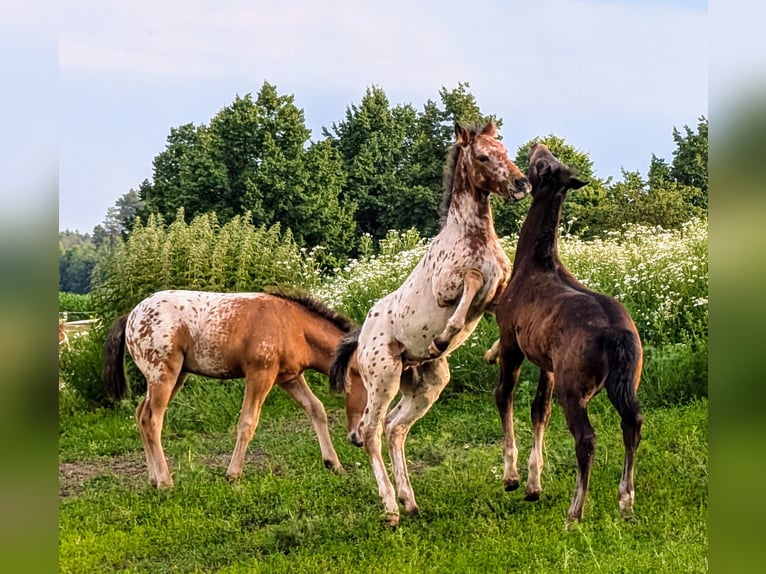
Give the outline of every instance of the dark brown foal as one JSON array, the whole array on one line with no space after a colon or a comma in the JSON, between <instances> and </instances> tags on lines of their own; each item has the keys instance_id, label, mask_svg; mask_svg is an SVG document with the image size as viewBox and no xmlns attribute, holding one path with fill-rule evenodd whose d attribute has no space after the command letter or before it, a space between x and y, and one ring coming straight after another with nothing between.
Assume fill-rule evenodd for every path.
<instances>
[{"instance_id":1,"label":"dark brown foal","mask_svg":"<svg viewBox=\"0 0 766 574\"><path fill-rule=\"evenodd\" d=\"M568 514L568 521L581 520L595 448L595 434L587 415L587 404L603 387L621 417L625 456L622 476L619 487L619 508L624 517L632 515L634 498L633 474L635 453L640 441L642 416L636 394L642 370L642 346L634 322L625 308L613 298L589 290L574 277L561 262L558 252L558 231L563 203L568 191L585 185L542 144L537 143L530 150L529 180L532 185L532 205L521 229L511 277L495 310L501 338L486 355L487 360L499 359L502 375L494 395L504 429L504 483L506 491L518 488L517 454L513 426L513 399L524 357L540 368L539 384L531 407L534 441L528 468L529 473L525 492L527 500L537 500L541 492L542 449L544 432L549 419L553 391L563 407L568 427L574 436L578 470L576 487Z\"/></svg>"}]
</instances>

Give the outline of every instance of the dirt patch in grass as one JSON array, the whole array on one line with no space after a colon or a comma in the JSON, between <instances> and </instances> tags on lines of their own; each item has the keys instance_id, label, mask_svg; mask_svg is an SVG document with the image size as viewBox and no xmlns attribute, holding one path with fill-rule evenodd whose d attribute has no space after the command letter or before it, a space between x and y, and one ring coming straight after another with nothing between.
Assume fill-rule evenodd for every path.
<instances>
[{"instance_id":1,"label":"dirt patch in grass","mask_svg":"<svg viewBox=\"0 0 766 574\"><path fill-rule=\"evenodd\" d=\"M82 493L86 483L98 477L115 476L128 487L135 487L148 480L145 459L142 453L129 454L100 459L93 459L70 462L59 462L59 499L65 498Z\"/></svg>"},{"instance_id":2,"label":"dirt patch in grass","mask_svg":"<svg viewBox=\"0 0 766 574\"><path fill-rule=\"evenodd\" d=\"M101 477L108 477L116 480L122 486L132 489L138 489L149 484L145 457L142 452L127 454L98 459L92 459L59 463L59 499L64 499L71 496L77 496L83 492L87 483ZM231 458L231 453L221 453L203 457L201 462L217 472L225 473ZM271 455L262 449L258 448L252 448L247 453L245 465L255 464L257 468L264 468ZM175 462L172 457L168 457L168 464L172 473L175 466ZM281 474L281 469L270 469L277 474Z\"/></svg>"}]
</instances>

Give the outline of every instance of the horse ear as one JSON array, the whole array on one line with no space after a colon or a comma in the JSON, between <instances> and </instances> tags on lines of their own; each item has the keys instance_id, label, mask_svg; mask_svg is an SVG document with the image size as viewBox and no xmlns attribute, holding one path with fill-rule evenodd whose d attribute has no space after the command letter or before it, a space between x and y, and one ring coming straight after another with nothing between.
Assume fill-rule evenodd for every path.
<instances>
[{"instance_id":1,"label":"horse ear","mask_svg":"<svg viewBox=\"0 0 766 574\"><path fill-rule=\"evenodd\" d=\"M460 122L455 122L455 127L456 143L462 146L467 145L470 141L470 133Z\"/></svg>"},{"instance_id":2,"label":"horse ear","mask_svg":"<svg viewBox=\"0 0 766 574\"><path fill-rule=\"evenodd\" d=\"M550 174L551 172L551 166L549 162L543 159L538 159L535 163L535 168L539 177L541 178Z\"/></svg>"},{"instance_id":3,"label":"horse ear","mask_svg":"<svg viewBox=\"0 0 766 574\"><path fill-rule=\"evenodd\" d=\"M569 185L571 189L576 190L581 188L586 185L587 185L588 182L580 180L579 178L575 177L571 177L569 181Z\"/></svg>"},{"instance_id":4,"label":"horse ear","mask_svg":"<svg viewBox=\"0 0 766 574\"><path fill-rule=\"evenodd\" d=\"M486 136L495 137L497 134L497 127L494 120L494 116L490 116L489 120L485 127L482 129L481 134Z\"/></svg>"}]
</instances>

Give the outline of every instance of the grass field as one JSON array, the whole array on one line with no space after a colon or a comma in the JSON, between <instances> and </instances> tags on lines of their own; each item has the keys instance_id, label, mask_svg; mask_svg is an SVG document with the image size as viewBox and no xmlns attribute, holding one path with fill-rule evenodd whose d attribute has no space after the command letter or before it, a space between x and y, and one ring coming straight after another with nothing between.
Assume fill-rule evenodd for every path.
<instances>
[{"instance_id":1,"label":"grass field","mask_svg":"<svg viewBox=\"0 0 766 574\"><path fill-rule=\"evenodd\" d=\"M130 403L118 409L91 411L71 408L65 388L61 400L59 483L59 568L64 573L143 572L543 572L706 572L708 543L707 400L701 399L682 406L646 410L642 442L637 455L635 520L627 523L619 517L616 493L624 456L618 417L602 392L588 409L598 439L584 522L565 529L565 519L575 481L574 443L556 404L547 433L542 497L537 503L523 501L523 488L510 494L502 490L501 426L490 393L445 393L425 417L414 426L407 443L408 462L421 514L403 519L396 531L384 527L381 520L382 508L366 453L346 442L342 399L326 392L326 378L312 377L312 387L328 408L333 439L347 473L338 477L323 467L316 438L303 412L278 388L267 399L241 480L233 485L224 476L233 445L243 383L192 379L169 406L163 439L176 488L160 493L149 487L142 448ZM523 379L518 392L516 419L522 479L531 443L529 410L532 382Z\"/></svg>"}]
</instances>

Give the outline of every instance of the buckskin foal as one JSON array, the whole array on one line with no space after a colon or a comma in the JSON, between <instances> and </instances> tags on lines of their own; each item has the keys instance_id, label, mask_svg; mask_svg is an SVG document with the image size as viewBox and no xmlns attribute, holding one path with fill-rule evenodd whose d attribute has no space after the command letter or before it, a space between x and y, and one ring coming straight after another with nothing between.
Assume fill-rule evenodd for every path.
<instances>
[{"instance_id":1,"label":"buckskin foal","mask_svg":"<svg viewBox=\"0 0 766 574\"><path fill-rule=\"evenodd\" d=\"M490 193L517 200L524 198L529 189L529 181L509 158L505 147L496 137L496 126L491 120L486 126L467 128L456 124L456 142L447 157L442 205L442 228L403 285L373 305L359 332L349 335L341 346L330 376L331 383L337 392L343 389L348 364L356 350L359 369L368 394L367 406L359 426L365 448L369 456L389 525L394 526L400 521L397 500L381 454L381 436L384 426L399 499L409 515L418 510L408 473L404 452L404 443L411 426L427 412L450 379L447 356L472 333L489 303L495 298L508 277L510 263L499 242L494 229L489 200ZM401 399L386 417L388 406L401 389Z\"/></svg>"},{"instance_id":2,"label":"buckskin foal","mask_svg":"<svg viewBox=\"0 0 766 574\"><path fill-rule=\"evenodd\" d=\"M540 476L543 465L542 445L545 428L549 419L553 390L563 407L568 427L574 437L577 462L577 481L567 521L581 520L595 448L595 435L587 415L587 403L605 386L609 398L621 417L625 455L622 476L619 486L619 507L624 518L632 515L634 498L633 474L635 453L640 441L642 416L636 395L642 368L642 346L634 322L624 307L613 298L590 291L573 276L560 261L558 251L558 230L563 202L569 189L577 189L585 185L542 144L538 143L530 149L529 179L532 186L532 204L520 232L511 278L496 307L496 315L501 338L486 355L488 360L499 359L502 372L495 396L504 430L504 486L508 491L518 489L517 452L513 424L513 399L524 357L540 368L539 385L531 406L534 444L529 458L526 500L537 500L541 492Z\"/></svg>"}]
</instances>

